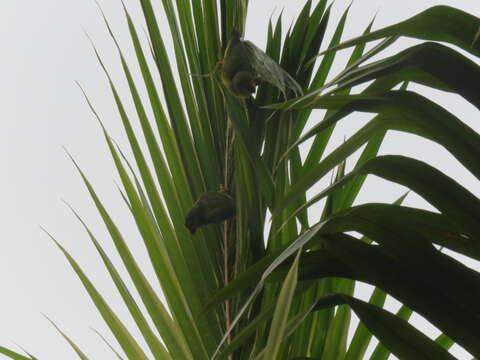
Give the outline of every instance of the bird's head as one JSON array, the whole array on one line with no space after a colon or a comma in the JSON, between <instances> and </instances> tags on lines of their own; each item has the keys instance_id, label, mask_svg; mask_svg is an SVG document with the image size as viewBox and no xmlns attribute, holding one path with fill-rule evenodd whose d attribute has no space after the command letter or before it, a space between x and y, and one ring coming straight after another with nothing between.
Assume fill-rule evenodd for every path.
<instances>
[{"instance_id":1,"label":"bird's head","mask_svg":"<svg viewBox=\"0 0 480 360\"><path fill-rule=\"evenodd\" d=\"M199 209L192 209L187 215L185 221L185 227L189 230L190 234L194 235L198 227L200 227L203 223L202 217L200 211L196 211Z\"/></svg>"},{"instance_id":2,"label":"bird's head","mask_svg":"<svg viewBox=\"0 0 480 360\"><path fill-rule=\"evenodd\" d=\"M240 40L242 36L241 35L240 31L238 29L234 28L233 27L231 34L231 39L238 40Z\"/></svg>"},{"instance_id":3,"label":"bird's head","mask_svg":"<svg viewBox=\"0 0 480 360\"><path fill-rule=\"evenodd\" d=\"M257 80L250 71L240 71L233 77L232 82L232 89L235 95L242 97L248 97L255 92L257 84Z\"/></svg>"}]
</instances>

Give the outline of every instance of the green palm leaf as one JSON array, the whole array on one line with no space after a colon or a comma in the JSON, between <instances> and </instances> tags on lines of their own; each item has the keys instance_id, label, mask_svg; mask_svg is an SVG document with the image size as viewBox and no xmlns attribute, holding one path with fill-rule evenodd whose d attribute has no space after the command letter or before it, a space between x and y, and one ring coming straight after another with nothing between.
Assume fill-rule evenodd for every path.
<instances>
[{"instance_id":1,"label":"green palm leaf","mask_svg":"<svg viewBox=\"0 0 480 360\"><path fill-rule=\"evenodd\" d=\"M139 36L134 19L123 4L135 61L131 63L103 12L107 31L115 45L128 92L123 94L95 46L93 50L106 76L126 138L128 150L117 146L87 97L87 103L99 123L120 181L119 192L135 223L150 264L140 263L122 229L80 168L76 166L129 278L122 277L101 242L75 212L143 339L135 339L69 253L55 240L123 351L112 350L118 359L246 359L363 359L374 335L380 342L370 358L386 360L391 353L405 359L453 359L447 350L456 342L477 357L480 353L478 333L480 275L436 248L441 246L479 260L480 200L468 189L426 163L400 156L377 156L391 129L422 136L446 148L471 173L480 179L480 138L477 132L435 102L406 88L409 81L459 95L479 108L479 67L476 61L432 40L452 44L479 57L478 18L461 10L439 5L397 24L372 32L373 20L360 37L341 42L351 9L347 8L336 22L331 39L326 38L333 14L326 0L307 1L288 30L282 15L269 21L266 50L239 36L245 32L249 1L139 0L147 31L147 43ZM405 196L395 203L354 205L368 175L375 175L409 188L437 208L435 212L400 205ZM193 237L184 226L187 214L202 194L218 192L221 187L229 191L235 203L235 216L221 223L208 222ZM257 86L255 96L235 93L224 78L230 67L238 65L231 57L240 54L241 69L252 73ZM341 144L332 144L337 123L358 112L374 114L373 119ZM400 36L428 40L389 57L370 62ZM406 321L415 310L444 333L432 341ZM356 280L376 286L368 303L356 298ZM332 75L340 49L354 46L343 70ZM404 302L396 316L384 309L387 293ZM336 169L330 185L312 195L311 188ZM34 359L0 347L0 353L14 359ZM62 333L81 359L87 356ZM353 330L350 321L356 313L361 323ZM370 82L360 95L352 87ZM350 157L364 145L359 158L354 164ZM144 265L153 267L153 278L146 277ZM172 39L173 58L168 57L167 40ZM367 51L366 41L383 40ZM319 121L314 109L328 110ZM326 200L321 211L314 210L322 198ZM160 30L160 23L168 24L169 34ZM154 292L154 283L161 285L162 295ZM317 54L328 45L320 62ZM222 71L213 71L223 59ZM133 114L124 104L133 102ZM361 238L352 237L351 232L361 233ZM401 82L401 90L391 90Z\"/></svg>"}]
</instances>

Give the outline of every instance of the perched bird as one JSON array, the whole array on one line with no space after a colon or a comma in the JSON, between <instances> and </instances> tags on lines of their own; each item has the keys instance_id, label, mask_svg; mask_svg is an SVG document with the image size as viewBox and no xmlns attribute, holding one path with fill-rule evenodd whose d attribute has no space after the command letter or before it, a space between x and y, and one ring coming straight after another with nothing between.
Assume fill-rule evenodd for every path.
<instances>
[{"instance_id":1,"label":"perched bird","mask_svg":"<svg viewBox=\"0 0 480 360\"><path fill-rule=\"evenodd\" d=\"M246 98L255 92L257 80L254 74L254 70L251 65L251 61L249 60L248 53L245 42L241 40L240 35L237 31L234 31L225 51L224 58L221 63L221 80L224 86L237 97Z\"/></svg>"},{"instance_id":2,"label":"perched bird","mask_svg":"<svg viewBox=\"0 0 480 360\"><path fill-rule=\"evenodd\" d=\"M251 42L242 39L239 32L234 30L225 50L223 60L219 62L221 69L220 75L222 83L234 96L241 98L250 98L260 81L269 83L275 86L286 96L287 89L297 96L302 95L302 90L299 84L269 56Z\"/></svg>"},{"instance_id":3,"label":"perched bird","mask_svg":"<svg viewBox=\"0 0 480 360\"><path fill-rule=\"evenodd\" d=\"M191 234L195 233L196 229L207 224L218 223L228 219L235 215L235 203L232 197L226 191L219 191L217 192L207 192L201 195L194 205L189 211L186 216L185 225Z\"/></svg>"}]
</instances>

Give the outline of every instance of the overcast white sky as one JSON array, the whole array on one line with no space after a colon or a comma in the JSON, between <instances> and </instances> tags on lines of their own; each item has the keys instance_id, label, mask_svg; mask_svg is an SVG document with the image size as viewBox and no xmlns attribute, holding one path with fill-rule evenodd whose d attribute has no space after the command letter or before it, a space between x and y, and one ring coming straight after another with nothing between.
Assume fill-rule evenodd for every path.
<instances>
[{"instance_id":1,"label":"overcast white sky","mask_svg":"<svg viewBox=\"0 0 480 360\"><path fill-rule=\"evenodd\" d=\"M40 313L46 313L94 359L114 359L112 353L89 328L93 327L112 339L102 320L63 256L38 227L43 225L72 253L110 303L130 328L134 328L96 253L83 230L61 199L68 201L80 214L119 264L108 237L75 170L62 149L65 145L77 160L121 226L133 249L146 264L147 259L136 232L115 186L116 175L98 125L90 113L74 81L78 79L90 96L111 134L122 145L126 144L108 87L84 34L84 29L92 36L119 85L121 93L127 94L119 66L116 51L107 33L93 0L45 0L41 1L0 1L0 32L2 53L0 57L0 94L2 113L0 128L0 165L3 171L0 181L0 285L0 345L14 348L16 342L41 359L75 359L74 355L66 343ZM433 5L444 4L459 7L480 17L478 0L437 1L417 0L390 1L371 0L354 2L344 39L362 32L377 10L376 28L405 19ZM478 181L461 167L447 152L435 145L412 136L398 135L388 137L382 153L399 153L427 160L460 181L478 196L480 192ZM264 47L267 20L274 9L278 12L283 8L287 25L305 2L298 0L252 0L247 27L246 38ZM478 110L460 98L431 91L426 93L479 132L480 127ZM133 59L120 1L100 0L102 5L129 59ZM360 201L395 200L404 190L373 179L368 182L370 190L362 193ZM143 25L137 0L125 0L136 22ZM336 0L332 18L333 24L350 1ZM353 131L351 123L337 128L336 135L339 142ZM414 42L409 40L399 41L389 54ZM421 200L412 195L406 202L410 205L423 205ZM461 359L467 358L460 348L454 352ZM152 274L147 265L146 272ZM434 335L435 330L427 328Z\"/></svg>"}]
</instances>

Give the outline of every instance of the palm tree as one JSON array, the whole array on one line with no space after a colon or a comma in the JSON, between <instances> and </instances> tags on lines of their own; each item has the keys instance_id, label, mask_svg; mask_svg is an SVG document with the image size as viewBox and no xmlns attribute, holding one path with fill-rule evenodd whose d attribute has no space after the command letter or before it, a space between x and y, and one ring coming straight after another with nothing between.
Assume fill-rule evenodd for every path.
<instances>
[{"instance_id":1,"label":"palm tree","mask_svg":"<svg viewBox=\"0 0 480 360\"><path fill-rule=\"evenodd\" d=\"M380 342L369 359L387 359L391 352L402 359L454 359L447 351L456 342L475 356L480 356L479 309L480 275L441 251L444 247L479 260L480 202L472 193L440 171L423 162L402 156L376 156L387 131L396 130L416 134L442 145L475 176L480 178L480 136L451 113L418 93L406 90L410 81L457 94L479 108L480 66L442 41L478 57L480 53L480 19L455 8L436 6L402 22L373 32L370 25L360 37L340 43L349 10L337 21L333 37L326 43L325 32L331 21L328 1L308 2L285 34L281 16L270 22L265 52L236 35L244 32L249 0L226 1L162 0L173 41L175 59L169 59L161 31L150 0L140 0L147 26L150 49L144 47L126 7L125 14L138 63L129 65L106 22L117 48L137 114L127 114L113 80L108 79L134 158L128 160L103 128L106 141L122 183L122 195L136 223L166 300L164 305L129 248L129 243L81 169L77 167L136 289L129 289L91 230L83 224L148 347L142 349L71 255L57 242L121 347L122 356L132 359L363 359L373 334ZM392 204L352 205L369 173L405 186L431 203L439 212L401 206L404 196ZM326 156L325 151L337 123L356 111L376 115L364 126ZM379 61L368 62L402 35L427 41ZM414 310L440 329L443 334L433 341L406 322ZM354 47L344 70L326 82L338 49ZM376 286L368 303L353 297L357 280ZM306 196L311 187L334 170L332 184L313 196ZM383 308L388 293L404 304L395 316ZM365 145L352 171L346 173L346 159ZM185 226L185 217L194 207L196 219L194 235ZM325 116L307 129L313 109L326 109ZM14 359L35 359L2 348L0 352ZM350 323L352 310L362 322L353 330ZM147 311L141 311L131 292L136 291ZM147 89L148 103L138 95L140 85ZM369 82L361 93L353 94L352 87ZM142 79L132 77L131 66L140 68ZM80 358L87 356L64 334ZM321 212L311 210L323 198L325 202ZM367 41L383 40L367 51ZM213 213L227 196L229 205ZM139 121L141 133L134 132L132 122ZM214 202L204 200L207 192L216 196ZM346 342L349 329L354 331L352 341ZM154 82L154 71L159 73L160 83ZM156 68L149 67L148 59L152 58Z\"/></svg>"}]
</instances>

